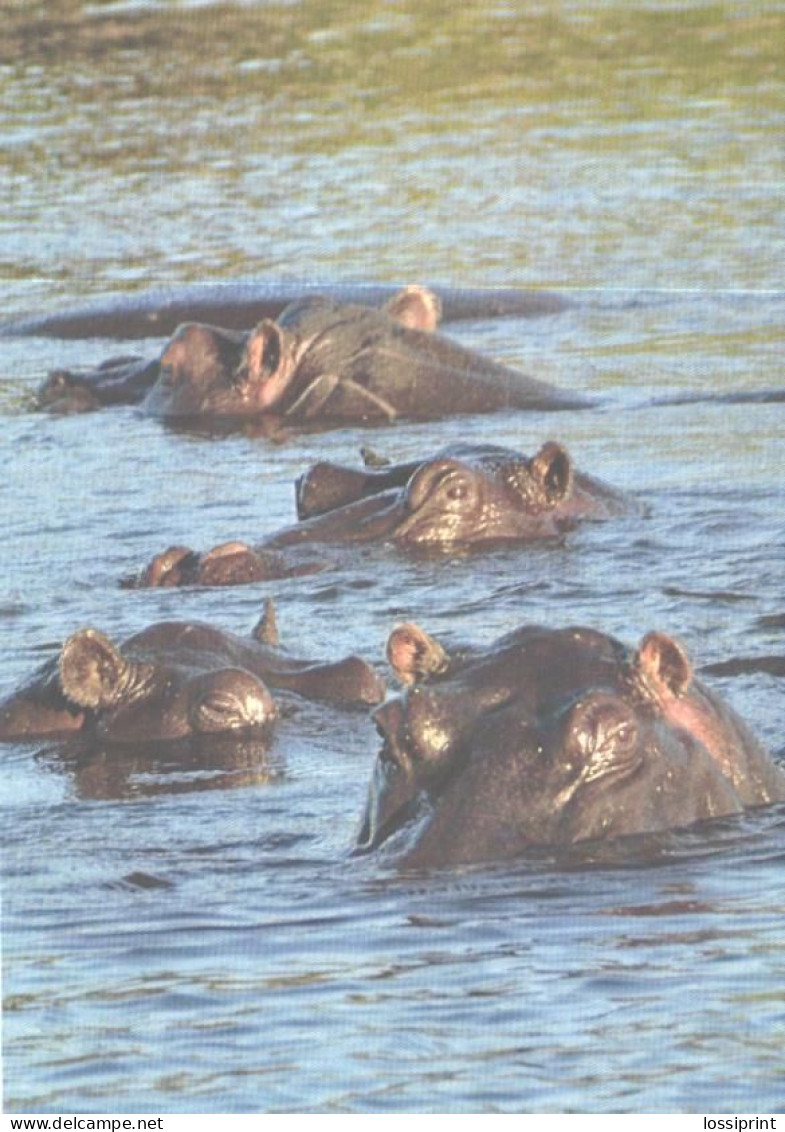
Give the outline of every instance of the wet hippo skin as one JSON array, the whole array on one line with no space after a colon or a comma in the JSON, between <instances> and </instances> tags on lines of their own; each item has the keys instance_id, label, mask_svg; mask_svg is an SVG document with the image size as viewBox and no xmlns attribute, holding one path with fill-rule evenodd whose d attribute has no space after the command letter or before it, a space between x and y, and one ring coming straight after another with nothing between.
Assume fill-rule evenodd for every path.
<instances>
[{"instance_id":1,"label":"wet hippo skin","mask_svg":"<svg viewBox=\"0 0 785 1132\"><path fill-rule=\"evenodd\" d=\"M378 703L384 693L383 681L367 663L354 656L331 663L317 663L297 658L279 647L271 605L265 616L248 639L199 622L163 622L151 626L117 646L95 628L82 629L67 639L57 656L44 664L24 685L0 702L0 741L19 741L87 734L109 743L176 740L198 735L247 735L267 730L279 713L268 688L287 689L305 697L347 706Z\"/></svg>"},{"instance_id":2,"label":"wet hippo skin","mask_svg":"<svg viewBox=\"0 0 785 1132\"><path fill-rule=\"evenodd\" d=\"M449 445L424 459L377 469L353 469L327 463L314 464L296 483L296 498L302 522L271 535L254 547L241 542L228 542L200 555L183 546L174 546L156 556L140 575L127 581L131 586L233 585L320 570L319 547L382 542L406 551L460 552L560 537L582 520L603 520L626 514L641 514L643 509L635 498L576 470L566 448L554 441L547 441L533 457L495 445Z\"/></svg>"},{"instance_id":3,"label":"wet hippo skin","mask_svg":"<svg viewBox=\"0 0 785 1132\"><path fill-rule=\"evenodd\" d=\"M635 650L594 629L524 626L484 649L461 650L452 656L415 624L405 624L392 631L387 656L406 689L373 712L382 740L358 841L359 852L386 846L408 865L431 866L511 857L533 846L555 846L677 828L785 798L785 775L732 710L694 676L682 645L662 633L648 633Z\"/></svg>"},{"instance_id":4,"label":"wet hippo skin","mask_svg":"<svg viewBox=\"0 0 785 1132\"><path fill-rule=\"evenodd\" d=\"M291 425L327 426L350 422L388 423L398 418L437 419L449 414L493 412L505 408L553 410L587 407L591 402L499 364L434 332L441 315L441 300L426 288L410 286L394 296L380 309L311 296L288 305L276 320L265 318L249 333L197 323L180 325L157 359L127 358L109 359L90 372L54 371L39 391L37 405L52 412L74 412L120 402L141 404L143 412L171 422L214 423L226 427L272 415Z\"/></svg>"}]
</instances>

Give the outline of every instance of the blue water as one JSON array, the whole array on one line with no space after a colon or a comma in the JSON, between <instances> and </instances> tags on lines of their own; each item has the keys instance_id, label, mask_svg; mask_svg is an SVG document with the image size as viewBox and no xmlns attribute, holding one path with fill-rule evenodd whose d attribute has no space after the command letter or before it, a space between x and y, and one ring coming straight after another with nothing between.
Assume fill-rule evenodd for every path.
<instances>
[{"instance_id":1,"label":"blue water","mask_svg":"<svg viewBox=\"0 0 785 1132\"><path fill-rule=\"evenodd\" d=\"M11 14L0 51L6 207L0 216L1 311L29 313L164 283L243 278L414 280L556 288L576 300L571 310L539 320L466 323L449 329L460 340L562 385L603 398L596 412L517 414L293 438L280 445L246 435L212 439L169 431L129 407L58 420L29 412L29 395L49 369L161 344L19 339L0 342L2 437L0 691L9 690L76 628L90 624L120 638L160 618L200 618L239 632L251 630L266 596L275 597L283 639L300 653L328 657L356 650L383 667L385 638L397 620L416 620L447 641L485 642L525 621L590 624L633 643L655 627L679 636L697 663L783 653L783 629L762 619L783 613L783 402L719 404L716 394L782 387L781 60L782 4L668 5L542 2L518 11L484 4L370 3L362 10L328 4L90 6L64 0ZM306 705L282 722L266 755L250 747L203 766L152 753L78 755L46 744L3 750L3 1063L6 1112L781 1111L785 1104L784 807L641 843L541 854L501 865L414 875L350 856L379 739L366 716ZM116 581L166 545L256 538L294 519L292 480L315 458L354 460L362 443L402 460L452 440L485 439L533 451L549 436L566 442L579 467L638 494L651 516L583 528L561 546L432 561L369 550L338 571L219 591L119 591ZM755 672L711 681L783 758L781 679ZM696 392L705 400L657 407L657 397Z\"/></svg>"}]
</instances>

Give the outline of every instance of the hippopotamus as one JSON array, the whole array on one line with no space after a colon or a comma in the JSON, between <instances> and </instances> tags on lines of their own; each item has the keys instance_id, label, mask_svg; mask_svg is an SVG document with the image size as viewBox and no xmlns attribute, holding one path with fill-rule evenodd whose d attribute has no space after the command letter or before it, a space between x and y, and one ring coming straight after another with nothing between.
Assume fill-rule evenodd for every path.
<instances>
[{"instance_id":1,"label":"hippopotamus","mask_svg":"<svg viewBox=\"0 0 785 1132\"><path fill-rule=\"evenodd\" d=\"M389 285L273 281L208 283L156 289L55 313L18 318L0 323L0 337L25 336L45 336L66 339L103 338L133 339L171 335L182 322L190 321L214 323L228 329L249 330L262 318L277 318L289 304L309 295L326 295L338 302L382 306L400 289ZM444 322L507 318L530 318L559 313L573 305L565 296L551 292L516 288L457 288L438 285L430 288L440 294Z\"/></svg>"},{"instance_id":2,"label":"hippopotamus","mask_svg":"<svg viewBox=\"0 0 785 1132\"><path fill-rule=\"evenodd\" d=\"M559 534L572 523L585 519L601 520L628 514L642 514L645 510L634 497L576 469L567 448L552 439L544 443L533 458L499 445L470 443L449 445L429 456L395 464L367 448L361 449L363 467L353 467L322 461L312 466L296 480L295 491L298 519L306 520L394 488L405 489L415 474L427 483L451 489L442 493L444 501L465 502L473 492L455 492L460 482L476 480L478 489L473 508L452 508L461 512L461 534L451 528L448 541L463 543L499 538L503 541ZM492 530L495 523L512 527L517 521L527 526L504 533Z\"/></svg>"},{"instance_id":3,"label":"hippopotamus","mask_svg":"<svg viewBox=\"0 0 785 1132\"><path fill-rule=\"evenodd\" d=\"M249 639L200 622L172 621L154 624L117 645L95 628L83 628L66 639L57 656L50 659L23 686L0 702L0 741L18 741L86 736L111 744L157 742L207 736L259 734L268 730L279 714L269 688L290 690L304 697L346 706L377 704L384 696L384 682L367 663L354 655L333 663L316 663L296 657L280 648L271 604Z\"/></svg>"},{"instance_id":4,"label":"hippopotamus","mask_svg":"<svg viewBox=\"0 0 785 1132\"><path fill-rule=\"evenodd\" d=\"M702 671L713 675L726 676L735 676L744 674L761 673L778 677L785 677L785 655L764 655L752 657L736 657L702 666Z\"/></svg>"},{"instance_id":5,"label":"hippopotamus","mask_svg":"<svg viewBox=\"0 0 785 1132\"><path fill-rule=\"evenodd\" d=\"M785 771L777 766L737 714L694 676L684 646L663 632L649 632L634 649L593 628L523 625L486 648L449 651L416 624L402 624L391 633L387 657L405 689L372 712L382 742L357 843L359 853L385 847L408 866L437 866L510 857L537 846L563 847L578 842L668 830L785 799Z\"/></svg>"},{"instance_id":6,"label":"hippopotamus","mask_svg":"<svg viewBox=\"0 0 785 1132\"><path fill-rule=\"evenodd\" d=\"M156 556L140 575L125 582L131 586L232 585L318 571L324 564L313 552L314 546L386 542L402 550L454 552L560 537L584 519L600 520L643 511L635 498L575 469L571 457L561 444L548 440L533 457L496 445L454 445L440 450L428 458L375 469L355 469L327 463L315 464L296 483L296 500L302 521L265 538L256 548L239 541L225 543L201 555L184 546L174 546Z\"/></svg>"},{"instance_id":7,"label":"hippopotamus","mask_svg":"<svg viewBox=\"0 0 785 1132\"><path fill-rule=\"evenodd\" d=\"M434 292L413 285L395 295L380 309L310 296L288 305L276 320L263 318L250 333L197 323L180 325L157 359L126 357L108 360L86 374L55 370L39 392L38 407L66 413L118 402L140 404L143 412L171 422L210 423L226 428L271 416L291 426L334 426L347 423L390 423L398 418L435 419L450 414L490 412L502 409L554 410L584 408L591 402L489 359L434 332L441 315L441 303Z\"/></svg>"}]
</instances>

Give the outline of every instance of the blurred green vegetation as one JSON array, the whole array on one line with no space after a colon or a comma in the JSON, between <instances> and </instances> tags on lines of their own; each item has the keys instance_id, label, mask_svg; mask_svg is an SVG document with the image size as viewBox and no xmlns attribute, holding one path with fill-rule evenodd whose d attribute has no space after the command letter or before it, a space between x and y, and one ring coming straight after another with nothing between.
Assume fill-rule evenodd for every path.
<instances>
[{"instance_id":1,"label":"blurred green vegetation","mask_svg":"<svg viewBox=\"0 0 785 1132\"><path fill-rule=\"evenodd\" d=\"M437 0L415 0L338 3L328 0L246 6L162 3L145 6L48 0L5 11L0 62L13 69L46 66L77 87L97 71L107 86L139 99L228 98L252 91L275 106L280 97L330 110L330 100L383 119L386 108L426 116L432 129L439 110L449 110L450 127L456 110L471 114L479 103L552 107L563 101L584 101L613 118L646 118L678 113L684 99L749 98L754 90L780 91L785 12L759 3L691 5L687 8L637 3L607 3L577 7L554 1L525 6L474 0L458 4Z\"/></svg>"},{"instance_id":2,"label":"blurred green vegetation","mask_svg":"<svg viewBox=\"0 0 785 1132\"><path fill-rule=\"evenodd\" d=\"M127 287L155 283L163 270L178 278L314 270L374 277L533 282L545 286L586 285L781 285L783 256L774 200L781 196L785 6L781 3L663 3L611 0L490 0L374 0L191 4L167 0L127 3L44 0L1 2L0 89L3 100L2 150L12 219L0 217L0 274L17 279L110 273L114 283Z\"/></svg>"}]
</instances>

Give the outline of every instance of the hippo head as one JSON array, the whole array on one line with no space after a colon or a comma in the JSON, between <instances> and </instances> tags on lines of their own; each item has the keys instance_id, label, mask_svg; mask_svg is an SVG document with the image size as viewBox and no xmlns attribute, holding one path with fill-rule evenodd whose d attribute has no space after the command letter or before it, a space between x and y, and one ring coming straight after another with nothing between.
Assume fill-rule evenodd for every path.
<instances>
[{"instance_id":1,"label":"hippo head","mask_svg":"<svg viewBox=\"0 0 785 1132\"><path fill-rule=\"evenodd\" d=\"M335 303L330 300L312 297L290 304L277 320L263 319L248 336L193 322L179 327L159 358L159 378L143 402L145 411L164 418L226 420L255 418L264 414L297 415L303 405L314 411L333 393L342 376L342 365L351 358L357 328L367 321L429 329L437 326L441 309L437 297L423 287L408 287L391 299L381 311Z\"/></svg>"},{"instance_id":2,"label":"hippo head","mask_svg":"<svg viewBox=\"0 0 785 1132\"><path fill-rule=\"evenodd\" d=\"M64 643L59 660L60 685L66 698L94 715L98 732L105 740L115 742L136 742L146 740L173 740L198 735L216 735L224 733L257 732L267 727L276 715L275 704L261 680L240 668L224 668L212 671L194 673L171 666L145 663L127 659L104 635L93 629L84 629L73 635Z\"/></svg>"},{"instance_id":3,"label":"hippo head","mask_svg":"<svg viewBox=\"0 0 785 1132\"><path fill-rule=\"evenodd\" d=\"M201 419L242 418L257 415L262 409L254 395L256 390L244 379L245 335L198 323L188 323L179 327L165 347L159 361L159 376L143 403L144 410L153 415L165 418Z\"/></svg>"},{"instance_id":4,"label":"hippo head","mask_svg":"<svg viewBox=\"0 0 785 1132\"><path fill-rule=\"evenodd\" d=\"M48 665L45 674L0 704L0 738L6 740L61 736L88 728L107 742L124 743L184 739L192 736L248 733L257 734L265 730L277 716L275 704L262 681L241 668L226 667L208 672L129 659L104 634L88 627L67 638L56 661Z\"/></svg>"},{"instance_id":5,"label":"hippo head","mask_svg":"<svg viewBox=\"0 0 785 1132\"><path fill-rule=\"evenodd\" d=\"M480 542L515 541L557 536L573 524L562 515L562 506L569 497L573 487L573 465L568 452L558 443L549 440L531 459L503 449L467 450L466 455L446 455L423 463L413 474L403 490L401 519L391 536L397 544L408 548L468 545Z\"/></svg>"},{"instance_id":6,"label":"hippo head","mask_svg":"<svg viewBox=\"0 0 785 1132\"><path fill-rule=\"evenodd\" d=\"M556 845L682 827L714 816L739 812L747 803L726 771L729 762L743 766L752 754L731 710L701 695L701 710L676 712L662 703L669 695L681 704L695 688L683 648L663 633L648 634L637 650L629 650L611 637L582 627L554 630L526 625L485 650L450 659L442 647L414 624L396 628L388 644L388 657L407 689L374 711L382 741L358 842L360 852L391 842L409 865L434 865L508 857L536 845ZM785 776L768 760L779 790L785 798ZM771 801L770 792L749 801Z\"/></svg>"},{"instance_id":7,"label":"hippo head","mask_svg":"<svg viewBox=\"0 0 785 1132\"><path fill-rule=\"evenodd\" d=\"M283 536L286 541L362 542L389 541L406 550L449 550L466 548L479 543L500 543L558 537L578 521L568 507L573 493L574 475L571 457L561 445L549 440L531 459L505 447L468 445L452 446L425 460L396 465L372 474L326 463L315 464L296 483L296 497L301 523ZM266 541L268 548L282 545L281 537Z\"/></svg>"}]
</instances>

